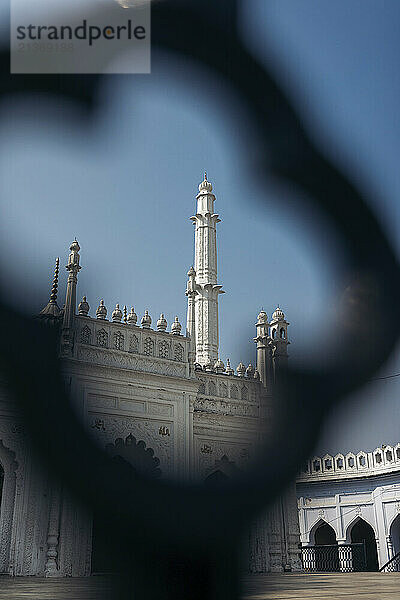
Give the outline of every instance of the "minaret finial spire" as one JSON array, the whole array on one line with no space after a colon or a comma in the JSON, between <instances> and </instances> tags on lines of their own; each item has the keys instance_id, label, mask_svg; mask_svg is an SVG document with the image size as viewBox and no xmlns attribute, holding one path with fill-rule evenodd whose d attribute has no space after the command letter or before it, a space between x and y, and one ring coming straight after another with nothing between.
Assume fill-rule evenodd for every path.
<instances>
[{"instance_id":1,"label":"minaret finial spire","mask_svg":"<svg viewBox=\"0 0 400 600\"><path fill-rule=\"evenodd\" d=\"M54 275L53 282L50 297L50 301L52 304L56 304L57 299L58 287L59 265L60 259L59 260L59 257L56 258Z\"/></svg>"},{"instance_id":2,"label":"minaret finial spire","mask_svg":"<svg viewBox=\"0 0 400 600\"><path fill-rule=\"evenodd\" d=\"M48 319L56 319L60 315L61 311L57 303L58 284L59 268L59 258L56 258L54 274L52 286L51 290L50 299L47 305L42 309L40 313L40 317L44 316Z\"/></svg>"},{"instance_id":3,"label":"minaret finial spire","mask_svg":"<svg viewBox=\"0 0 400 600\"><path fill-rule=\"evenodd\" d=\"M207 173L205 170L204 175L204 180L207 181Z\"/></svg>"}]
</instances>

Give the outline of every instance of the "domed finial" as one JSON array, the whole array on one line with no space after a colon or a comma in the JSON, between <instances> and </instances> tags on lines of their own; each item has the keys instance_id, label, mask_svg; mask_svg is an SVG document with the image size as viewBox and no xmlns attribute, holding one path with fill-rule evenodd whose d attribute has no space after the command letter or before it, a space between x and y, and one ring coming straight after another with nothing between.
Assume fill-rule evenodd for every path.
<instances>
[{"instance_id":1,"label":"domed finial","mask_svg":"<svg viewBox=\"0 0 400 600\"><path fill-rule=\"evenodd\" d=\"M230 364L230 360L228 357L227 361L225 373L228 375L234 375L234 371L231 366Z\"/></svg>"},{"instance_id":2,"label":"domed finial","mask_svg":"<svg viewBox=\"0 0 400 600\"><path fill-rule=\"evenodd\" d=\"M285 319L285 315L279 306L279 304L272 316L273 321L274 320L281 321Z\"/></svg>"},{"instance_id":3,"label":"domed finial","mask_svg":"<svg viewBox=\"0 0 400 600\"><path fill-rule=\"evenodd\" d=\"M79 303L78 308L78 314L81 316L88 316L89 310L90 308L85 295L83 298L81 302Z\"/></svg>"},{"instance_id":4,"label":"domed finial","mask_svg":"<svg viewBox=\"0 0 400 600\"><path fill-rule=\"evenodd\" d=\"M96 315L97 319L104 320L106 319L107 313L107 309L104 305L104 300L102 299L101 298L99 306L96 311Z\"/></svg>"},{"instance_id":5,"label":"domed finial","mask_svg":"<svg viewBox=\"0 0 400 600\"><path fill-rule=\"evenodd\" d=\"M254 375L255 371L253 366L250 362L246 370L246 376L250 378L254 377Z\"/></svg>"},{"instance_id":6,"label":"domed finial","mask_svg":"<svg viewBox=\"0 0 400 600\"><path fill-rule=\"evenodd\" d=\"M224 373L225 370L225 366L222 360L218 358L216 362L214 364L214 370L217 374L221 374Z\"/></svg>"},{"instance_id":7,"label":"domed finial","mask_svg":"<svg viewBox=\"0 0 400 600\"><path fill-rule=\"evenodd\" d=\"M121 322L123 314L120 308L118 302L112 314L112 321L115 322Z\"/></svg>"},{"instance_id":8,"label":"domed finial","mask_svg":"<svg viewBox=\"0 0 400 600\"><path fill-rule=\"evenodd\" d=\"M207 174L205 171L204 178L204 179L202 183L200 183L199 188L198 187L200 193L201 192L211 193L213 189L211 182L210 183L207 179Z\"/></svg>"},{"instance_id":9,"label":"domed finial","mask_svg":"<svg viewBox=\"0 0 400 600\"><path fill-rule=\"evenodd\" d=\"M79 244L75 236L75 238L70 247L70 250L73 252L79 252L80 248Z\"/></svg>"},{"instance_id":10,"label":"domed finial","mask_svg":"<svg viewBox=\"0 0 400 600\"><path fill-rule=\"evenodd\" d=\"M268 323L268 317L266 312L262 309L258 315L257 323L260 324Z\"/></svg>"},{"instance_id":11,"label":"domed finial","mask_svg":"<svg viewBox=\"0 0 400 600\"><path fill-rule=\"evenodd\" d=\"M137 316L134 310L134 307L131 307L131 310L127 317L127 323L130 325L136 325L137 321Z\"/></svg>"},{"instance_id":12,"label":"domed finial","mask_svg":"<svg viewBox=\"0 0 400 600\"><path fill-rule=\"evenodd\" d=\"M145 313L141 320L141 324L143 328L150 329L151 327L152 320L149 314L148 310L145 310Z\"/></svg>"},{"instance_id":13,"label":"domed finial","mask_svg":"<svg viewBox=\"0 0 400 600\"><path fill-rule=\"evenodd\" d=\"M160 316L159 320L157 322L157 330L160 331L166 331L167 327L167 321L165 318L163 313L161 313Z\"/></svg>"},{"instance_id":14,"label":"domed finial","mask_svg":"<svg viewBox=\"0 0 400 600\"><path fill-rule=\"evenodd\" d=\"M177 316L176 315L175 320L171 327L171 333L175 335L180 335L182 327Z\"/></svg>"},{"instance_id":15,"label":"domed finial","mask_svg":"<svg viewBox=\"0 0 400 600\"><path fill-rule=\"evenodd\" d=\"M239 377L244 377L246 370L246 368L242 361L237 365L236 371Z\"/></svg>"},{"instance_id":16,"label":"domed finial","mask_svg":"<svg viewBox=\"0 0 400 600\"><path fill-rule=\"evenodd\" d=\"M127 309L126 305L124 305L123 314L123 320L126 325L127 322Z\"/></svg>"}]
</instances>

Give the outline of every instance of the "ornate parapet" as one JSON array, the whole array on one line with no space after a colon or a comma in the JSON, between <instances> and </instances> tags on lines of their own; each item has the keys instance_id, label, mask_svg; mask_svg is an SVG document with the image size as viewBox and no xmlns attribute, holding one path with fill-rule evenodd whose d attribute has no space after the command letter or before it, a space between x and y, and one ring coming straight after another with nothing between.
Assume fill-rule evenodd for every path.
<instances>
[{"instance_id":1,"label":"ornate parapet","mask_svg":"<svg viewBox=\"0 0 400 600\"><path fill-rule=\"evenodd\" d=\"M346 454L339 453L334 456L327 454L322 457L316 455L306 463L297 478L297 482L320 481L324 480L349 479L356 477L363 477L388 473L395 471L400 471L400 442L394 446L384 444L371 452L367 452L361 451L356 454L350 452Z\"/></svg>"},{"instance_id":2,"label":"ornate parapet","mask_svg":"<svg viewBox=\"0 0 400 600\"><path fill-rule=\"evenodd\" d=\"M189 364L190 338L163 331L162 332L123 323L115 323L83 316L78 316L75 320L75 332L76 340L74 358L86 362L120 368L177 377L189 377Z\"/></svg>"},{"instance_id":3,"label":"ornate parapet","mask_svg":"<svg viewBox=\"0 0 400 600\"><path fill-rule=\"evenodd\" d=\"M260 401L261 387L258 381L233 375L197 373L199 385L196 399L194 403L194 411L199 412L214 413L226 415L252 417L260 417Z\"/></svg>"}]
</instances>

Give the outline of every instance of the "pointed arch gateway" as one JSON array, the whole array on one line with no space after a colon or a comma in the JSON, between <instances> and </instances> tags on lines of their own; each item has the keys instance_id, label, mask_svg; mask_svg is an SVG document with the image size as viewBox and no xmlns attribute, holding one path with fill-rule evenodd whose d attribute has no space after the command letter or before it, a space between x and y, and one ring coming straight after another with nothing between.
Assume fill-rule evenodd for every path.
<instances>
[{"instance_id":1,"label":"pointed arch gateway","mask_svg":"<svg viewBox=\"0 0 400 600\"><path fill-rule=\"evenodd\" d=\"M310 533L310 541L314 542L315 562L315 570L321 572L336 572L340 570L338 543L337 544L336 533L333 527L323 519L321 519L315 523Z\"/></svg>"},{"instance_id":2,"label":"pointed arch gateway","mask_svg":"<svg viewBox=\"0 0 400 600\"><path fill-rule=\"evenodd\" d=\"M144 476L151 479L155 479L161 476L161 471L159 467L160 462L158 458L154 456L154 452L152 448L147 448L145 442L141 440L137 441L131 433L125 439L117 438L114 443L106 445L106 451L114 462L125 464L133 478ZM118 546L116 547L115 541L109 538L109 532L113 529L111 521L107 521L104 515L95 514L93 517L91 569L92 574L109 573L118 573L123 569L122 564L128 558L121 556Z\"/></svg>"},{"instance_id":3,"label":"pointed arch gateway","mask_svg":"<svg viewBox=\"0 0 400 600\"><path fill-rule=\"evenodd\" d=\"M375 532L372 526L360 517L351 522L349 526L347 537L350 537L351 543L359 543L363 544L365 549L366 569L368 571L379 571L379 565L377 549Z\"/></svg>"}]
</instances>

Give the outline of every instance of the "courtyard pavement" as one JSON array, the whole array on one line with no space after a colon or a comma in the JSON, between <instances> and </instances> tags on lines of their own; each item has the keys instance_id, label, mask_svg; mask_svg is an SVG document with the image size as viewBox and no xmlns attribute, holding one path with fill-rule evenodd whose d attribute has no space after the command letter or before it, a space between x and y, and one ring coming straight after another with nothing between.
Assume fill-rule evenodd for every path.
<instances>
[{"instance_id":1,"label":"courtyard pavement","mask_svg":"<svg viewBox=\"0 0 400 600\"><path fill-rule=\"evenodd\" d=\"M373 573L357 573L353 574L294 574L254 575L244 578L245 591L242 600L313 600L400 600L400 573L387 574ZM47 579L33 577L25 578L18 578L0 577L0 600L119 600L117 579L97 576L89 578Z\"/></svg>"}]
</instances>

